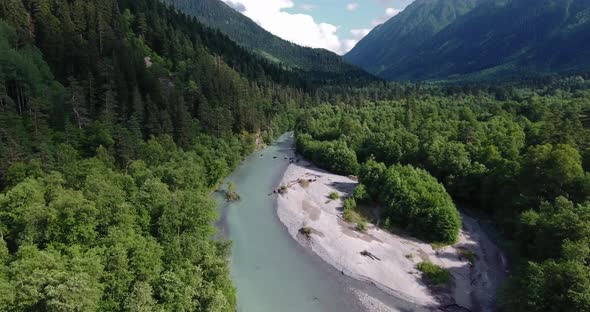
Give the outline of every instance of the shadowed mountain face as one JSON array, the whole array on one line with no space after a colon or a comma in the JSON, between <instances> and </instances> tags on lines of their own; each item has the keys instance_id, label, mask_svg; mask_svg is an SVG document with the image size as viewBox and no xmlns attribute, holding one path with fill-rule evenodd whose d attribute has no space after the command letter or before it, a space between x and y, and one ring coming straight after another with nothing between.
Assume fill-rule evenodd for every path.
<instances>
[{"instance_id":1,"label":"shadowed mountain face","mask_svg":"<svg viewBox=\"0 0 590 312\"><path fill-rule=\"evenodd\" d=\"M250 49L274 62L280 63L290 68L296 68L308 71L336 74L345 74L350 78L360 77L365 78L372 78L365 71L344 61L339 55L324 49L315 49L302 47L282 39L265 30L253 21L239 12L239 7L231 7L219 0L163 0L164 2L172 5L184 13L195 17L200 21L212 28L218 29L239 44Z\"/></svg>"},{"instance_id":2,"label":"shadowed mountain face","mask_svg":"<svg viewBox=\"0 0 590 312\"><path fill-rule=\"evenodd\" d=\"M347 55L346 59L384 78L394 80L448 79L503 76L519 74L560 73L590 70L590 4L585 0L417 0L403 12L375 29Z\"/></svg>"},{"instance_id":3,"label":"shadowed mountain face","mask_svg":"<svg viewBox=\"0 0 590 312\"><path fill-rule=\"evenodd\" d=\"M478 0L417 0L406 9L382 25L378 26L354 47L344 58L376 74L380 74L404 58L413 54L421 45L430 40L439 32L453 22L459 17L473 9Z\"/></svg>"}]
</instances>

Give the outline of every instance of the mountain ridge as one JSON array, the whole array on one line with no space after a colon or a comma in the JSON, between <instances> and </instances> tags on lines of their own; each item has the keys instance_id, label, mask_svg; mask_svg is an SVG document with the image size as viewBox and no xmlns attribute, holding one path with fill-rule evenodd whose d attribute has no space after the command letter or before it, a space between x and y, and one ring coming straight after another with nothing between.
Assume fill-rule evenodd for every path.
<instances>
[{"instance_id":1,"label":"mountain ridge","mask_svg":"<svg viewBox=\"0 0 590 312\"><path fill-rule=\"evenodd\" d=\"M225 34L236 43L252 50L256 53L265 57L270 60L292 69L300 69L306 71L343 74L352 78L357 77L367 79L373 79L372 75L357 66L344 61L342 57L328 50L315 48L303 47L289 41L279 38L261 27L253 21L225 3L219 0L198 0L194 1L184 0L161 0L165 3L186 14L194 17L207 26L218 30Z\"/></svg>"},{"instance_id":2,"label":"mountain ridge","mask_svg":"<svg viewBox=\"0 0 590 312\"><path fill-rule=\"evenodd\" d=\"M542 1L522 0L487 0L473 1L474 7L458 17L422 42L414 41L415 48L409 52L395 54L398 50L388 46L395 36L391 36L391 30L383 26L404 24L404 17L426 7L425 3L446 2L442 0L418 0L398 16L392 18L381 27L377 28L359 43L358 47L346 55L346 59L385 79L394 80L430 80L493 77L504 77L508 75L565 73L590 70L590 53L586 52L590 46L590 8L583 0L567 0L563 1L547 0ZM376 64L366 64L362 59L371 59L375 53L382 53L396 58L375 59ZM436 16L445 12L430 10L430 16ZM457 0L452 3L458 5L465 2ZM373 40L381 37L380 41Z\"/></svg>"},{"instance_id":3,"label":"mountain ridge","mask_svg":"<svg viewBox=\"0 0 590 312\"><path fill-rule=\"evenodd\" d=\"M387 68L391 60L405 57L461 15L475 7L475 3L484 0L417 0L396 16L376 27L349 52L345 55L345 59L364 68L370 72L377 75ZM396 42L392 48L386 50L381 42ZM431 14L435 9L437 14Z\"/></svg>"}]
</instances>

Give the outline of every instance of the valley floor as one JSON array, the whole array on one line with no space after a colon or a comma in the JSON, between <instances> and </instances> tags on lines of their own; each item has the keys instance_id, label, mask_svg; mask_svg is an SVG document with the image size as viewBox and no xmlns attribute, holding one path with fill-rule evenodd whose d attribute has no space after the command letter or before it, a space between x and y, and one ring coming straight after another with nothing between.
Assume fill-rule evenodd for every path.
<instances>
[{"instance_id":1,"label":"valley floor","mask_svg":"<svg viewBox=\"0 0 590 312\"><path fill-rule=\"evenodd\" d=\"M502 253L483 231L475 219L462 215L463 226L458 243L435 251L431 245L412 238L393 234L370 224L367 234L356 231L355 226L344 221L342 217L343 199L350 195L358 183L349 178L332 174L316 168L308 163L302 161L288 167L280 184L288 187L287 192L278 196L278 216L293 237L303 245L309 247L324 260L346 275L372 283L395 296L420 305L431 307L437 307L455 304L473 311L493 311L496 291L506 274L506 265ZM434 290L423 283L420 273L416 269L416 265L423 261L429 261L450 270L453 276L452 286ZM476 255L473 265L463 255L468 251ZM331 192L338 192L341 196L341 200L330 200L328 197ZM312 233L309 237L300 233L300 228L311 228ZM298 183L301 179L313 182L308 185ZM365 250L378 259L360 254Z\"/></svg>"}]
</instances>

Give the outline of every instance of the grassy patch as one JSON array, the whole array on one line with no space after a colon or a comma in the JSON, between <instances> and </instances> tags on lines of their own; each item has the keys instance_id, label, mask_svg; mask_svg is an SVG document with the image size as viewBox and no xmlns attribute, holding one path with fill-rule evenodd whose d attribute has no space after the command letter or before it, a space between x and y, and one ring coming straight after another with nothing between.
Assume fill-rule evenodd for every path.
<instances>
[{"instance_id":1,"label":"grassy patch","mask_svg":"<svg viewBox=\"0 0 590 312\"><path fill-rule=\"evenodd\" d=\"M459 257L462 258L467 259L472 265L475 264L475 263L477 259L477 255L473 252L469 250L465 249L459 249L458 252Z\"/></svg>"},{"instance_id":2,"label":"grassy patch","mask_svg":"<svg viewBox=\"0 0 590 312\"><path fill-rule=\"evenodd\" d=\"M240 200L240 195L237 193L235 184L232 182L231 181L228 185L228 188L225 194L226 200L229 202L235 202Z\"/></svg>"},{"instance_id":3,"label":"grassy patch","mask_svg":"<svg viewBox=\"0 0 590 312\"><path fill-rule=\"evenodd\" d=\"M288 191L288 186L286 185L281 185L279 189L278 188L278 193L281 194L286 194Z\"/></svg>"},{"instance_id":4,"label":"grassy patch","mask_svg":"<svg viewBox=\"0 0 590 312\"><path fill-rule=\"evenodd\" d=\"M447 285L451 280L451 276L450 271L446 269L436 265L430 262L422 262L417 265L417 269L423 273L423 277L430 283L439 286Z\"/></svg>"},{"instance_id":5,"label":"grassy patch","mask_svg":"<svg viewBox=\"0 0 590 312\"><path fill-rule=\"evenodd\" d=\"M310 183L309 180L305 179L299 179L299 183L301 187L305 188L309 187Z\"/></svg>"},{"instance_id":6,"label":"grassy patch","mask_svg":"<svg viewBox=\"0 0 590 312\"><path fill-rule=\"evenodd\" d=\"M366 233L368 229L367 223L363 220L361 220L361 221L357 223L357 228L356 226L357 231L364 233Z\"/></svg>"},{"instance_id":7,"label":"grassy patch","mask_svg":"<svg viewBox=\"0 0 590 312\"><path fill-rule=\"evenodd\" d=\"M351 197L345 199L344 204L344 211L349 210L354 210L358 207L357 206L355 199Z\"/></svg>"},{"instance_id":8,"label":"grassy patch","mask_svg":"<svg viewBox=\"0 0 590 312\"><path fill-rule=\"evenodd\" d=\"M433 249L437 251L442 249L446 247L447 245L448 247L448 244L442 243L432 243L431 246Z\"/></svg>"},{"instance_id":9,"label":"grassy patch","mask_svg":"<svg viewBox=\"0 0 590 312\"><path fill-rule=\"evenodd\" d=\"M235 202L240 200L240 195L235 192L226 192L225 196L228 203L229 202Z\"/></svg>"},{"instance_id":10,"label":"grassy patch","mask_svg":"<svg viewBox=\"0 0 590 312\"><path fill-rule=\"evenodd\" d=\"M359 213L354 210L348 209L350 210L345 210L343 214L343 217L346 222L353 223L358 223L362 221L364 221L364 219Z\"/></svg>"},{"instance_id":11,"label":"grassy patch","mask_svg":"<svg viewBox=\"0 0 590 312\"><path fill-rule=\"evenodd\" d=\"M313 231L312 228L306 227L302 227L299 231L299 233L303 235L309 239L310 238Z\"/></svg>"},{"instance_id":12,"label":"grassy patch","mask_svg":"<svg viewBox=\"0 0 590 312\"><path fill-rule=\"evenodd\" d=\"M340 196L337 192L331 192L328 197L329 199L333 200L337 200L341 197Z\"/></svg>"}]
</instances>

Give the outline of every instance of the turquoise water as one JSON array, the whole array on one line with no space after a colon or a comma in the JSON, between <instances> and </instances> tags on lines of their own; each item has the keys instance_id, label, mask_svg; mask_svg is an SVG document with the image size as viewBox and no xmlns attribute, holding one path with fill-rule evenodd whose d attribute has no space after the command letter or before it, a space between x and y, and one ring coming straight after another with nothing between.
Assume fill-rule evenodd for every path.
<instances>
[{"instance_id":1,"label":"turquoise water","mask_svg":"<svg viewBox=\"0 0 590 312\"><path fill-rule=\"evenodd\" d=\"M339 311L343 312L363 310L351 289L357 289L376 297L388 305L403 311L416 311L420 309L388 295L369 284L357 281L341 274L307 249L301 246L289 235L276 214L276 199L272 192L279 182L288 164L286 157L293 157L293 139L291 134L285 134L276 143L250 156L227 180L234 182L241 198L239 202L227 204L220 197L221 215L218 226L224 236L233 241L231 263L232 277L238 292L238 311L251 312Z\"/></svg>"}]
</instances>

